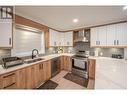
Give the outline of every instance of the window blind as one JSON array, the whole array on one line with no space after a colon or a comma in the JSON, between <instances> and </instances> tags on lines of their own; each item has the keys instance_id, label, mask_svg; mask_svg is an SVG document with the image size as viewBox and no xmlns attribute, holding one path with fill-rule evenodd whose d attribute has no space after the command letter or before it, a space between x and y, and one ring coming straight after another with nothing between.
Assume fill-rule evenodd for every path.
<instances>
[{"instance_id":1,"label":"window blind","mask_svg":"<svg viewBox=\"0 0 127 95\"><path fill-rule=\"evenodd\" d=\"M44 32L40 32L36 31L37 32L33 31L35 32L28 30L24 29L16 28L14 33L13 34L13 43L12 56L22 56L31 55L33 49L38 49L40 54L41 52L42 54L45 53L44 38Z\"/></svg>"}]
</instances>

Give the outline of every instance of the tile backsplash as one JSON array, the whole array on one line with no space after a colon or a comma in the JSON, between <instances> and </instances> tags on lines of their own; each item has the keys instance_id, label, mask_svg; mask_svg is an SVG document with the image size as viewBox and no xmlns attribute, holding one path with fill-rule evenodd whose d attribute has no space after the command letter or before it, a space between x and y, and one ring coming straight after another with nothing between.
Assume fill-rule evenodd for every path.
<instances>
[{"instance_id":1,"label":"tile backsplash","mask_svg":"<svg viewBox=\"0 0 127 95\"><path fill-rule=\"evenodd\" d=\"M3 57L7 57L11 56L11 50L9 49L0 49L0 63L1 65L1 60Z\"/></svg>"},{"instance_id":2,"label":"tile backsplash","mask_svg":"<svg viewBox=\"0 0 127 95\"><path fill-rule=\"evenodd\" d=\"M97 50L99 54L99 56L110 57L113 55L111 54L122 54L120 55L124 56L124 49L122 48L90 48L90 43L85 43L79 42L81 43L76 43L74 47L62 47L62 48L65 54L66 53L76 53L76 51L81 50L90 51L90 55L93 56L94 56L94 51ZM0 61L3 57L7 57L11 56L11 50L9 49L0 49ZM40 56L46 55L58 53L58 47L51 47L47 49L45 49L45 54L43 54ZM103 55L100 54L103 53Z\"/></svg>"},{"instance_id":3,"label":"tile backsplash","mask_svg":"<svg viewBox=\"0 0 127 95\"><path fill-rule=\"evenodd\" d=\"M83 50L90 51L90 55L93 56L94 56L94 51L96 51L97 50L99 54L97 55L105 57L111 57L113 53L114 54L122 54L120 55L124 56L124 48L90 48L90 43L85 43L79 42L81 43L76 43L74 47L75 52L77 50ZM102 52L103 55L101 55Z\"/></svg>"}]
</instances>

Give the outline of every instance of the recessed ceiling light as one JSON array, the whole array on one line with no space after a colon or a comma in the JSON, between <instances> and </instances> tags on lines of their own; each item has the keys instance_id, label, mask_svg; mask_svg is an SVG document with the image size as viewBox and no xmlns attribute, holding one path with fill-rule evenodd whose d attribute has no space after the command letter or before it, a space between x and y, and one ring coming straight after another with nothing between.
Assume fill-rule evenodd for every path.
<instances>
[{"instance_id":1,"label":"recessed ceiling light","mask_svg":"<svg viewBox=\"0 0 127 95\"><path fill-rule=\"evenodd\" d=\"M125 6L124 5L123 10L127 10L127 6Z\"/></svg>"},{"instance_id":2,"label":"recessed ceiling light","mask_svg":"<svg viewBox=\"0 0 127 95\"><path fill-rule=\"evenodd\" d=\"M77 19L73 19L73 22L76 23L80 20Z\"/></svg>"}]
</instances>

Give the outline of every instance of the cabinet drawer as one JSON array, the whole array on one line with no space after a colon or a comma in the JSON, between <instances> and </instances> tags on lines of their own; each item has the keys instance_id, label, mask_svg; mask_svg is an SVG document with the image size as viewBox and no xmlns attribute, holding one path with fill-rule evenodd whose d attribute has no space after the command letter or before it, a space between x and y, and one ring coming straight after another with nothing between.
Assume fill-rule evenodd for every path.
<instances>
[{"instance_id":1,"label":"cabinet drawer","mask_svg":"<svg viewBox=\"0 0 127 95\"><path fill-rule=\"evenodd\" d=\"M4 75L1 77L2 79L1 83L2 81L2 88L8 88L6 89L10 88L14 88L14 87L16 83L16 77L14 72L12 73L11 73Z\"/></svg>"}]
</instances>

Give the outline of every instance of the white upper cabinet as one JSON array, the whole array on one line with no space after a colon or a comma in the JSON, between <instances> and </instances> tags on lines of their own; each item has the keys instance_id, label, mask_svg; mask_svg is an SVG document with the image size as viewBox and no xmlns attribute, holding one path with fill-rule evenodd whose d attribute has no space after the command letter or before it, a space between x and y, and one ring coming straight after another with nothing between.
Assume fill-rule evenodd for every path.
<instances>
[{"instance_id":1,"label":"white upper cabinet","mask_svg":"<svg viewBox=\"0 0 127 95\"><path fill-rule=\"evenodd\" d=\"M103 27L97 27L99 28L98 31L99 29L98 34L98 45L102 46L106 46L107 42L106 39L107 41L107 27L105 26L101 26Z\"/></svg>"},{"instance_id":2,"label":"white upper cabinet","mask_svg":"<svg viewBox=\"0 0 127 95\"><path fill-rule=\"evenodd\" d=\"M97 46L98 42L98 27L96 28L91 28L91 34L90 32L91 36L90 39L91 37L91 44L90 42L91 46Z\"/></svg>"},{"instance_id":3,"label":"white upper cabinet","mask_svg":"<svg viewBox=\"0 0 127 95\"><path fill-rule=\"evenodd\" d=\"M50 32L49 36L50 35L49 37L50 41L50 46L73 46L73 32L58 32L51 29L50 30L49 34Z\"/></svg>"},{"instance_id":4,"label":"white upper cabinet","mask_svg":"<svg viewBox=\"0 0 127 95\"><path fill-rule=\"evenodd\" d=\"M116 24L104 26L101 27L91 28L91 45L92 47L97 46L109 46L116 47L120 46L123 47L127 47L127 39L126 41L127 35L127 23L119 23L121 24Z\"/></svg>"},{"instance_id":5,"label":"white upper cabinet","mask_svg":"<svg viewBox=\"0 0 127 95\"><path fill-rule=\"evenodd\" d=\"M116 30L117 34L116 35L117 41L116 42L118 46L127 46L127 23L123 23L119 24L116 24Z\"/></svg>"},{"instance_id":6,"label":"white upper cabinet","mask_svg":"<svg viewBox=\"0 0 127 95\"><path fill-rule=\"evenodd\" d=\"M91 28L91 46L105 46L106 44L106 33L107 35L106 31L107 33L107 28L105 26L101 27Z\"/></svg>"},{"instance_id":7,"label":"white upper cabinet","mask_svg":"<svg viewBox=\"0 0 127 95\"><path fill-rule=\"evenodd\" d=\"M58 42L59 43L57 39L59 39L59 37L58 32L51 29L49 31L49 40L50 46L58 46Z\"/></svg>"},{"instance_id":8,"label":"white upper cabinet","mask_svg":"<svg viewBox=\"0 0 127 95\"><path fill-rule=\"evenodd\" d=\"M64 41L64 46L73 46L73 32L65 32L64 35L64 40L63 43Z\"/></svg>"},{"instance_id":9,"label":"white upper cabinet","mask_svg":"<svg viewBox=\"0 0 127 95\"><path fill-rule=\"evenodd\" d=\"M116 45L116 25L108 25L107 28L107 44L108 46L112 46Z\"/></svg>"},{"instance_id":10,"label":"white upper cabinet","mask_svg":"<svg viewBox=\"0 0 127 95\"><path fill-rule=\"evenodd\" d=\"M0 47L5 47L9 48L12 47L12 20L10 19L0 19Z\"/></svg>"}]
</instances>

